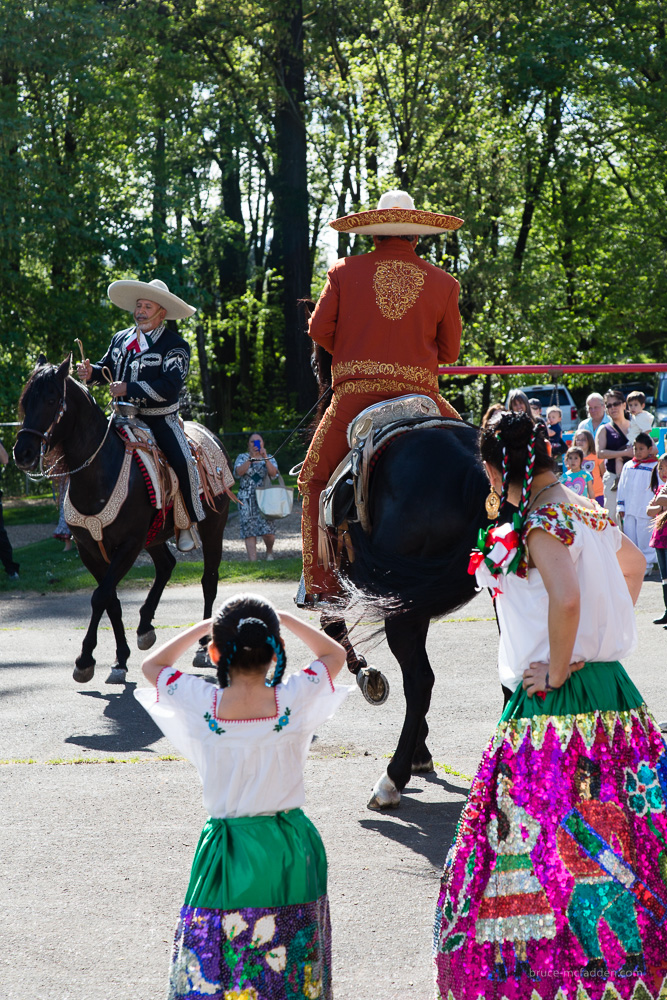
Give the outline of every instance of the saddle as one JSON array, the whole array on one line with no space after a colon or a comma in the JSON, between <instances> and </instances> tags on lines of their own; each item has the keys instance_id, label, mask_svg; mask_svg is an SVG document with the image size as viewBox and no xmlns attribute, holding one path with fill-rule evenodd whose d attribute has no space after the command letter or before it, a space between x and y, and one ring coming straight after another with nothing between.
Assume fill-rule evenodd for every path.
<instances>
[{"instance_id":1,"label":"saddle","mask_svg":"<svg viewBox=\"0 0 667 1000\"><path fill-rule=\"evenodd\" d=\"M116 484L105 507L96 515L84 515L74 508L67 491L64 506L65 519L69 525L85 527L99 547L105 561L109 562L102 540L104 528L113 523L127 497L132 457L136 460L145 481L151 503L156 511L145 542L147 546L163 527L168 511L173 507L174 526L177 532L193 527L175 473L158 447L148 426L136 417L117 414L114 418L114 427L124 443L126 451ZM236 501L230 487L234 480L226 455L216 437L206 428L192 421L182 424L199 471L200 491L203 502L214 508L216 496L226 493Z\"/></svg>"},{"instance_id":2,"label":"saddle","mask_svg":"<svg viewBox=\"0 0 667 1000\"><path fill-rule=\"evenodd\" d=\"M349 424L347 434L350 451L335 469L320 496L318 527L318 559L325 568L332 566L339 570L343 552L352 563L354 553L348 529L350 522L358 522L366 533L370 533L372 526L370 514L370 481L372 471L382 453L397 436L416 430L435 426L445 428L452 425L460 425L460 421L443 417L435 401L426 395L411 394L376 403L362 410Z\"/></svg>"}]
</instances>

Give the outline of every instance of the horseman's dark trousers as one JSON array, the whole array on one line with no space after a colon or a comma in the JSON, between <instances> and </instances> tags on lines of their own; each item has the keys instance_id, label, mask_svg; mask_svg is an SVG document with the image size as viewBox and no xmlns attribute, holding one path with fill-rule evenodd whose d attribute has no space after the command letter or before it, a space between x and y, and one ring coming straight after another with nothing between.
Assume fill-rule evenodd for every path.
<instances>
[{"instance_id":1,"label":"horseman's dark trousers","mask_svg":"<svg viewBox=\"0 0 667 1000\"><path fill-rule=\"evenodd\" d=\"M177 414L173 413L160 417L147 417L140 415L152 432L158 445L177 475L185 504L191 521L196 522L204 519L205 515L199 495L200 482L197 466Z\"/></svg>"},{"instance_id":2,"label":"horseman's dark trousers","mask_svg":"<svg viewBox=\"0 0 667 1000\"><path fill-rule=\"evenodd\" d=\"M318 524L320 495L333 471L348 452L347 429L350 422L367 406L410 393L429 395L437 404L443 417L460 419L459 415L440 394L425 391L424 387L402 383L390 383L385 391L378 391L378 380L358 379L341 382L334 388L332 400L324 414L311 443L298 479L298 486L303 499L302 528L303 567L305 587L307 594L337 593L338 585L333 569L325 570L318 557Z\"/></svg>"}]
</instances>

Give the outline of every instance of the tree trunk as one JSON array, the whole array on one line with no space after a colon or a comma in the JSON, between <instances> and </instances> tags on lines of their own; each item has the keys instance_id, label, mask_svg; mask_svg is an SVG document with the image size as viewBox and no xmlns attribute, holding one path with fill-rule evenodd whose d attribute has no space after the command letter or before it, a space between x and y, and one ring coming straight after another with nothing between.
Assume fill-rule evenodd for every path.
<instances>
[{"instance_id":1,"label":"tree trunk","mask_svg":"<svg viewBox=\"0 0 667 1000\"><path fill-rule=\"evenodd\" d=\"M297 409L307 410L315 400L315 384L309 364L310 341L304 334L297 301L310 295L311 273L309 238L306 134L304 120L305 91L302 0L283 0L276 8L275 21L276 39L277 99L275 121L276 163L272 186L274 199L274 237L276 254L283 279L282 296L287 391L294 396Z\"/></svg>"}]
</instances>

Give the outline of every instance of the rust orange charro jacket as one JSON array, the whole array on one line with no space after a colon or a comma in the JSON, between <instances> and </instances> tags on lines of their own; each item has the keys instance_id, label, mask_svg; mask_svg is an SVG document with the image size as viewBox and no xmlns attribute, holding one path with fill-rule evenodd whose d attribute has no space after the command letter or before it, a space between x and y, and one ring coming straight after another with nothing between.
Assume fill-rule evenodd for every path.
<instances>
[{"instance_id":1,"label":"rust orange charro jacket","mask_svg":"<svg viewBox=\"0 0 667 1000\"><path fill-rule=\"evenodd\" d=\"M458 307L459 284L451 275L418 257L411 245L405 240L390 237L368 254L342 258L329 270L326 284L310 322L310 337L333 355L333 385L352 379L375 378L409 382L437 392L437 364L454 362L458 358L461 338L461 322Z\"/></svg>"},{"instance_id":2,"label":"rust orange charro jacket","mask_svg":"<svg viewBox=\"0 0 667 1000\"><path fill-rule=\"evenodd\" d=\"M458 308L459 283L447 273L420 259L407 241L391 237L370 253L341 259L330 269L327 282L308 327L312 339L332 354L333 396L310 446L298 480L303 499L302 522L304 580L308 594L335 593L338 586L332 567L324 568L318 558L318 515L320 495L331 473L347 452L347 425L363 408L388 398L413 393L426 393L435 400L443 416L459 417L438 393L437 364L456 361L460 350L461 324Z\"/></svg>"}]
</instances>

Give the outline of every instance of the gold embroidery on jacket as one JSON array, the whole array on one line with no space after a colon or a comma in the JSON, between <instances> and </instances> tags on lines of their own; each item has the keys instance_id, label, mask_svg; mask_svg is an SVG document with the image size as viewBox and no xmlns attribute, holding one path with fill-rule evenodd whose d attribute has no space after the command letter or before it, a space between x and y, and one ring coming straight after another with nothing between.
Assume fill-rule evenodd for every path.
<instances>
[{"instance_id":1,"label":"gold embroidery on jacket","mask_svg":"<svg viewBox=\"0 0 667 1000\"><path fill-rule=\"evenodd\" d=\"M416 265L397 260L381 261L377 266L373 281L377 304L383 316L390 320L400 320L416 302L422 290L425 280L425 272Z\"/></svg>"},{"instance_id":2,"label":"gold embroidery on jacket","mask_svg":"<svg viewBox=\"0 0 667 1000\"><path fill-rule=\"evenodd\" d=\"M376 362L371 360L355 360L333 364L332 377L335 384L361 375L367 378L386 376L410 380L416 383L421 382L425 383L431 392L437 392L438 386L438 380L436 375L428 369L417 366L408 366L397 364Z\"/></svg>"}]
</instances>

